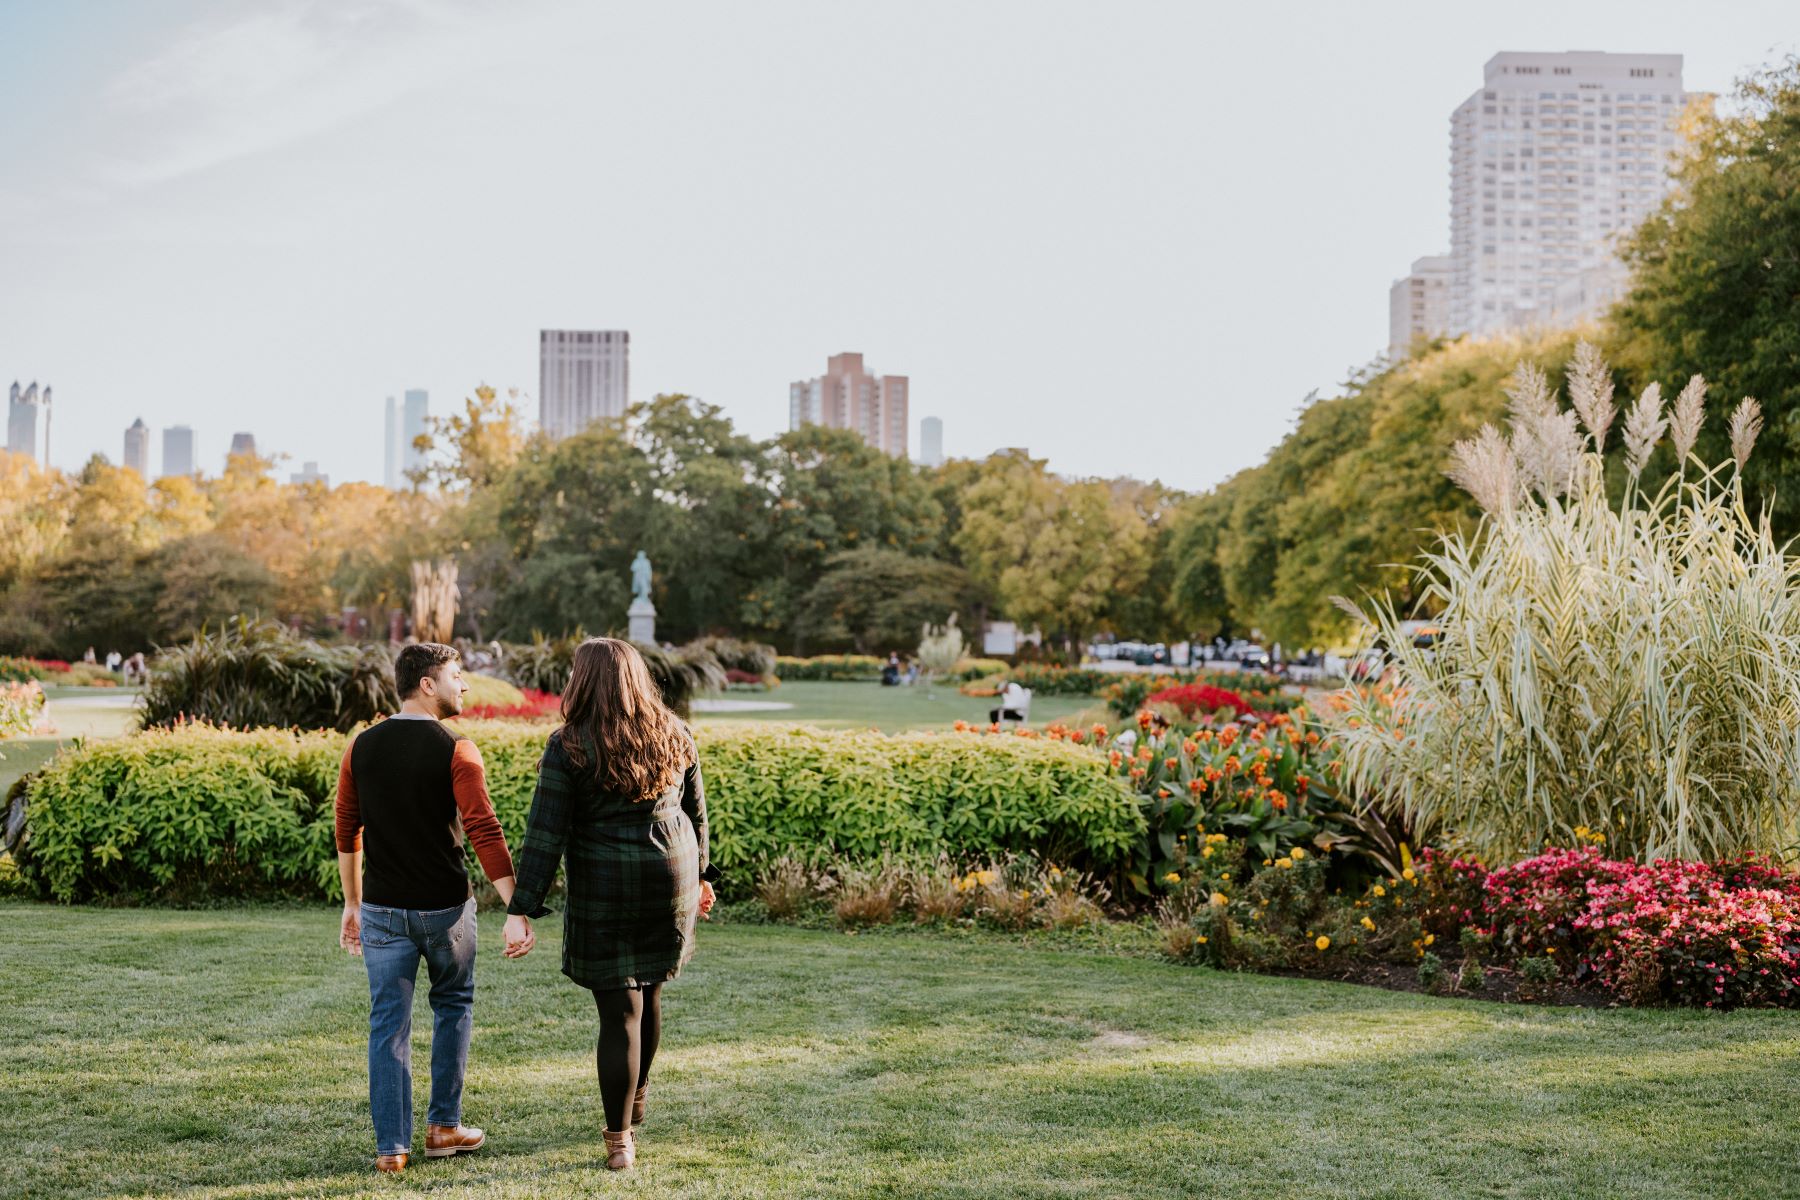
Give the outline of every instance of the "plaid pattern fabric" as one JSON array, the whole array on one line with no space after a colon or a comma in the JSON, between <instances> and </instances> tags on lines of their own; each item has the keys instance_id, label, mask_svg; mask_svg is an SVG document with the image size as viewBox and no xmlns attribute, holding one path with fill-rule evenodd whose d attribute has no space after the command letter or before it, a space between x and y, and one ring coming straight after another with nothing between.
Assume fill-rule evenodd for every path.
<instances>
[{"instance_id":1,"label":"plaid pattern fabric","mask_svg":"<svg viewBox=\"0 0 1800 1200\"><path fill-rule=\"evenodd\" d=\"M716 877L708 863L708 832L703 783L697 760L677 785L656 799L637 802L603 791L590 772L576 769L563 751L558 730L547 742L522 847L516 857L515 891L508 911L536 918L549 914L542 902L566 857L566 899L563 973L590 990L633 987L674 978L693 953L700 879Z\"/></svg>"}]
</instances>

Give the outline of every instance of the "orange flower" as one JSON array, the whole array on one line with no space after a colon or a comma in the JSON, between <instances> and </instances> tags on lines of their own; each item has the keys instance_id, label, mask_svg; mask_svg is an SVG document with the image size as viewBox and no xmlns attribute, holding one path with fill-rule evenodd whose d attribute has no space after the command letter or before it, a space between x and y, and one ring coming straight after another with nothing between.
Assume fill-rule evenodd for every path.
<instances>
[{"instance_id":1,"label":"orange flower","mask_svg":"<svg viewBox=\"0 0 1800 1200\"><path fill-rule=\"evenodd\" d=\"M1142 710L1137 715L1137 723L1141 729L1148 729L1152 722L1153 718L1151 713L1147 710Z\"/></svg>"},{"instance_id":2,"label":"orange flower","mask_svg":"<svg viewBox=\"0 0 1800 1200\"><path fill-rule=\"evenodd\" d=\"M1202 780L1198 778L1189 779L1188 786L1190 793L1197 795L1202 789L1203 785Z\"/></svg>"},{"instance_id":3,"label":"orange flower","mask_svg":"<svg viewBox=\"0 0 1800 1200\"><path fill-rule=\"evenodd\" d=\"M1092 726L1090 731L1093 736L1097 738L1104 737L1107 731L1107 727L1103 724L1096 723Z\"/></svg>"},{"instance_id":4,"label":"orange flower","mask_svg":"<svg viewBox=\"0 0 1800 1200\"><path fill-rule=\"evenodd\" d=\"M1164 760L1164 769L1168 771L1173 771L1177 769L1179 764L1176 758L1171 757Z\"/></svg>"},{"instance_id":5,"label":"orange flower","mask_svg":"<svg viewBox=\"0 0 1800 1200\"><path fill-rule=\"evenodd\" d=\"M1109 755L1110 765L1114 768L1119 767L1124 759L1121 752L1117 750L1113 750Z\"/></svg>"},{"instance_id":6,"label":"orange flower","mask_svg":"<svg viewBox=\"0 0 1800 1200\"><path fill-rule=\"evenodd\" d=\"M1183 752L1191 756L1197 752L1198 746L1196 742L1191 739L1184 740L1182 747Z\"/></svg>"},{"instance_id":7,"label":"orange flower","mask_svg":"<svg viewBox=\"0 0 1800 1200\"><path fill-rule=\"evenodd\" d=\"M1288 807L1288 799L1278 791L1270 791L1269 798L1272 807L1277 811L1285 811Z\"/></svg>"},{"instance_id":8,"label":"orange flower","mask_svg":"<svg viewBox=\"0 0 1800 1200\"><path fill-rule=\"evenodd\" d=\"M1133 781L1142 779L1145 775L1144 769L1133 767L1130 772L1130 776Z\"/></svg>"},{"instance_id":9,"label":"orange flower","mask_svg":"<svg viewBox=\"0 0 1800 1200\"><path fill-rule=\"evenodd\" d=\"M1224 768L1227 773L1237 772L1241 766L1239 759L1234 755L1227 757L1224 764Z\"/></svg>"}]
</instances>

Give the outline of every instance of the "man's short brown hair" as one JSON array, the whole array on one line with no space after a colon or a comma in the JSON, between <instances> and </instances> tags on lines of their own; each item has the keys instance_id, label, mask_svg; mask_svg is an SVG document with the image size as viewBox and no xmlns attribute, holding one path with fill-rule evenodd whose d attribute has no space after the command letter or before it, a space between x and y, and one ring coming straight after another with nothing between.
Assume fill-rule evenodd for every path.
<instances>
[{"instance_id":1,"label":"man's short brown hair","mask_svg":"<svg viewBox=\"0 0 1800 1200\"><path fill-rule=\"evenodd\" d=\"M418 692L422 679L434 674L445 665L460 658L459 650L451 646L437 643L417 643L404 646L395 660L395 676L398 693L402 700L408 699Z\"/></svg>"}]
</instances>

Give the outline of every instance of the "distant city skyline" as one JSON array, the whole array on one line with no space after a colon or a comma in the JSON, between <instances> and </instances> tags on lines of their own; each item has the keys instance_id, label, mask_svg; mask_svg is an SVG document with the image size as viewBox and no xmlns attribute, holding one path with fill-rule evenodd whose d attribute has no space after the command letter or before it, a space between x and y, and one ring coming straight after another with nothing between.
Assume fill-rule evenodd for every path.
<instances>
[{"instance_id":1,"label":"distant city skyline","mask_svg":"<svg viewBox=\"0 0 1800 1200\"><path fill-rule=\"evenodd\" d=\"M162 454L158 477L162 478L193 475L198 467L197 442L194 429L186 425L176 425L164 428L162 438Z\"/></svg>"},{"instance_id":2,"label":"distant city skyline","mask_svg":"<svg viewBox=\"0 0 1800 1200\"><path fill-rule=\"evenodd\" d=\"M212 467L234 429L340 480L384 480L380 408L392 381L430 391L447 412L483 383L536 396L540 329L631 330L631 398L681 391L715 404L748 436L771 437L788 425L781 388L833 347L864 347L879 367L928 381L950 456L977 456L1024 439L1060 473L1133 476L1199 490L1263 458L1311 389L1328 394L1389 343L1383 290L1415 258L1450 246L1445 124L1497 53L1584 48L1683 55L1683 91L1729 92L1733 78L1795 49L1791 4L1745 0L1714 21L1673 0L1573 5L1535 0L1463 10L1408 2L1269 6L1127 5L1097 22L1088 4L999 0L953 10L772 0L767 5L618 6L357 0L353 3L89 0L85 5L0 4L0 160L31 167L0 174L0 265L20 285L0 290L0 368L56 382L54 465L74 471L95 451L117 456L130 421L191 425ZM1095 398L1114 395L1128 366L1130 392L1168 406L1164 437L1095 436ZM858 86L826 92L772 63L830 62L854 46ZM1252 97L1255 120L1223 116Z\"/></svg>"}]
</instances>

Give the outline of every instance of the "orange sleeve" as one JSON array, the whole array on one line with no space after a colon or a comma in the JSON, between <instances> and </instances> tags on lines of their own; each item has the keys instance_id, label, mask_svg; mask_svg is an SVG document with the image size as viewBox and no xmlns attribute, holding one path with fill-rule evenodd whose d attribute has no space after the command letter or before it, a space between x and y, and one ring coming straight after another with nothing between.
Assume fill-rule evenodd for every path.
<instances>
[{"instance_id":1,"label":"orange sleeve","mask_svg":"<svg viewBox=\"0 0 1800 1200\"><path fill-rule=\"evenodd\" d=\"M474 741L464 738L456 742L452 762L452 789L465 833L488 879L495 880L513 876L515 872L511 856L487 791L484 762Z\"/></svg>"},{"instance_id":2,"label":"orange sleeve","mask_svg":"<svg viewBox=\"0 0 1800 1200\"><path fill-rule=\"evenodd\" d=\"M335 806L335 837L337 850L342 853L352 853L360 850L362 844L360 807L351 764L351 748L355 742L353 738L345 751L341 762Z\"/></svg>"}]
</instances>

